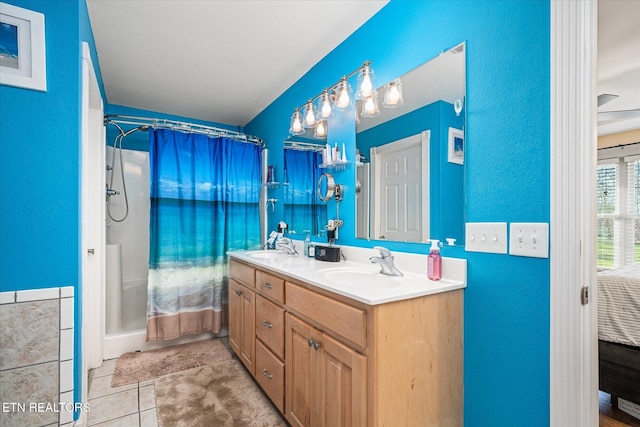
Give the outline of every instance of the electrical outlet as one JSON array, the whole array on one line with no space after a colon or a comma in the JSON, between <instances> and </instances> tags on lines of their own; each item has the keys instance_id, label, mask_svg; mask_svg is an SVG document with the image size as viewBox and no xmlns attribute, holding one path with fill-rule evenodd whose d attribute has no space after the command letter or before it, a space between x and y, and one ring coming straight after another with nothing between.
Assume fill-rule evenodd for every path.
<instances>
[{"instance_id":1,"label":"electrical outlet","mask_svg":"<svg viewBox=\"0 0 640 427\"><path fill-rule=\"evenodd\" d=\"M509 251L510 255L543 258L548 258L549 246L549 240L548 233L549 223L511 223L510 228Z\"/></svg>"},{"instance_id":2,"label":"electrical outlet","mask_svg":"<svg viewBox=\"0 0 640 427\"><path fill-rule=\"evenodd\" d=\"M465 232L465 250L472 252L482 252L502 254L507 254L507 226L506 222L488 222L484 223L466 223Z\"/></svg>"}]
</instances>

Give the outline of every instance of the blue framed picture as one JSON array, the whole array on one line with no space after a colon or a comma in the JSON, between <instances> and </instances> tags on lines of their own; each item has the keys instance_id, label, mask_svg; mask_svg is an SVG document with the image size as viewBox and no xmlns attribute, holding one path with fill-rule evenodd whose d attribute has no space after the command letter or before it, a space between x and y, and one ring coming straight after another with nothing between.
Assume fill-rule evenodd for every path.
<instances>
[{"instance_id":1,"label":"blue framed picture","mask_svg":"<svg viewBox=\"0 0 640 427\"><path fill-rule=\"evenodd\" d=\"M46 91L46 65L44 19L44 14L5 3L0 2L0 84L42 91Z\"/></svg>"}]
</instances>

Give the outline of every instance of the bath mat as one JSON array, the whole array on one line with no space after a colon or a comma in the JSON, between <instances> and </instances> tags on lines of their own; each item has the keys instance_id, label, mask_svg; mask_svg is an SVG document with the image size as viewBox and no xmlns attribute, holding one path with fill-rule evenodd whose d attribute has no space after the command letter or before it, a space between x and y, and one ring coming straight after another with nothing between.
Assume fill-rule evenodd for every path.
<instances>
[{"instance_id":1,"label":"bath mat","mask_svg":"<svg viewBox=\"0 0 640 427\"><path fill-rule=\"evenodd\" d=\"M178 372L212 363L220 362L232 358L231 353L220 338L210 339L143 352L134 352L126 353L118 359L112 381L112 388L156 378L168 374Z\"/></svg>"},{"instance_id":2,"label":"bath mat","mask_svg":"<svg viewBox=\"0 0 640 427\"><path fill-rule=\"evenodd\" d=\"M237 359L230 359L225 361L188 370L162 377L155 381L156 406L159 427L215 426L220 427L242 426L261 427L278 427L287 425L270 402L263 394Z\"/></svg>"}]
</instances>

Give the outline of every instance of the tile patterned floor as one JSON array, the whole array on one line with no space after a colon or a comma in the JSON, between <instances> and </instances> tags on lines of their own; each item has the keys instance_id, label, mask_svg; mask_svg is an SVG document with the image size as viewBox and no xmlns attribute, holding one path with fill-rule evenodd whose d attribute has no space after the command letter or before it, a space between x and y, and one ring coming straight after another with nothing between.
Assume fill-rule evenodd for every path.
<instances>
[{"instance_id":1,"label":"tile patterned floor","mask_svg":"<svg viewBox=\"0 0 640 427\"><path fill-rule=\"evenodd\" d=\"M156 380L151 380L112 388L111 383L117 359L113 359L102 362L102 366L89 372L89 393L88 398L91 409L88 415L88 426L103 427L157 427L157 420L154 384Z\"/></svg>"}]
</instances>

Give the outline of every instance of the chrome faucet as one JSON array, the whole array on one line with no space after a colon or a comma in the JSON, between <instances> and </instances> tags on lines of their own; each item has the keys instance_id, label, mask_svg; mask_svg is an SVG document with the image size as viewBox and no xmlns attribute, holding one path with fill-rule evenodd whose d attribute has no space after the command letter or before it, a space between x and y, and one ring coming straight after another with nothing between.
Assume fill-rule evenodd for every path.
<instances>
[{"instance_id":1,"label":"chrome faucet","mask_svg":"<svg viewBox=\"0 0 640 427\"><path fill-rule=\"evenodd\" d=\"M370 262L375 264L379 264L381 268L380 273L383 274L393 276L403 276L403 274L394 264L394 257L388 249L380 246L376 246L372 249L379 250L380 256L378 257L369 257Z\"/></svg>"},{"instance_id":2,"label":"chrome faucet","mask_svg":"<svg viewBox=\"0 0 640 427\"><path fill-rule=\"evenodd\" d=\"M283 237L279 239L278 238L276 245L277 249L284 249L288 255L298 255L297 249L296 251L293 241L289 238L287 237Z\"/></svg>"}]
</instances>

